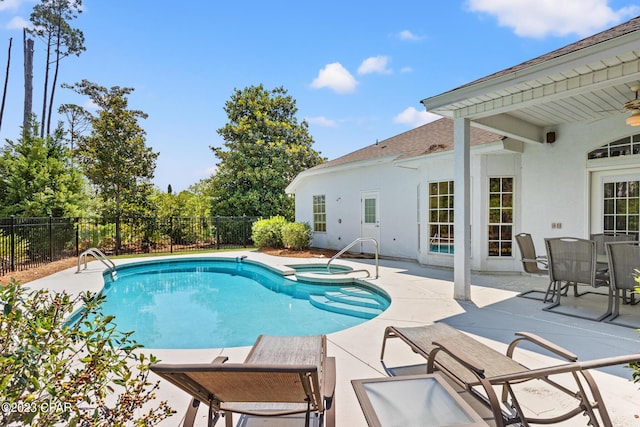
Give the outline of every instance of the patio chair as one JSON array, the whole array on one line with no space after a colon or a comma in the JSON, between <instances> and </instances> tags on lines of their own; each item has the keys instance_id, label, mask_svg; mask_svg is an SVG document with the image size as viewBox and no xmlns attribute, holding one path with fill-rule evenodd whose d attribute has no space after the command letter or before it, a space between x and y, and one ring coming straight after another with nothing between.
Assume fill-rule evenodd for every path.
<instances>
[{"instance_id":1,"label":"patio chair","mask_svg":"<svg viewBox=\"0 0 640 427\"><path fill-rule=\"evenodd\" d=\"M575 354L532 333L518 332L504 355L443 322L435 324L415 327L387 327L384 334L381 353L381 361L387 373L393 372L384 364L384 355L387 338L399 338L415 352L425 358L427 373L440 372L456 385L465 390L467 395L482 403L492 412L493 420L498 427L507 425L552 424L571 419L578 415L588 416L584 425L612 427L612 423L601 394L596 383L588 370L608 366L632 363L640 360L640 353L579 362ZM535 379L541 380L560 392L575 399L575 405L566 409L561 414L553 414L545 418L532 417L522 409L527 405L524 391L513 386ZM564 359L553 365L534 369L530 369L514 360L513 355L518 345L524 342L534 344ZM573 385L567 385L568 377L572 379Z\"/></svg>"},{"instance_id":2,"label":"patio chair","mask_svg":"<svg viewBox=\"0 0 640 427\"><path fill-rule=\"evenodd\" d=\"M523 268L526 273L537 275L548 275L548 261L546 256L537 256L532 237L529 233L520 233L515 236L521 256L521 260ZM529 290L518 295L522 297L540 300L540 298L530 296L530 294L540 292L536 290ZM552 282L550 282L542 301L547 302L551 301L550 294L552 287Z\"/></svg>"},{"instance_id":3,"label":"patio chair","mask_svg":"<svg viewBox=\"0 0 640 427\"><path fill-rule=\"evenodd\" d=\"M596 243L596 249L598 261L598 270L605 273L608 269L608 261L604 262L600 261L603 257L606 261L607 255L607 249L606 244L610 242L623 241L635 241L639 239L637 233L620 233L610 232L608 233L598 233L590 235L590 240L594 240Z\"/></svg>"},{"instance_id":4,"label":"patio chair","mask_svg":"<svg viewBox=\"0 0 640 427\"><path fill-rule=\"evenodd\" d=\"M324 335L293 337L281 337L261 335L254 344L244 363L225 363L228 358L223 356L217 357L211 364L153 364L149 369L191 395L193 399L182 426L192 426L199 403L204 402L209 405L208 425L213 426L221 414L224 418L227 427L233 426L232 413L238 413L244 416L271 417L304 414L304 426L315 425L333 427L335 423L335 406L333 402L335 383L335 358L326 356L326 339Z\"/></svg>"},{"instance_id":5,"label":"patio chair","mask_svg":"<svg viewBox=\"0 0 640 427\"><path fill-rule=\"evenodd\" d=\"M568 237L546 238L545 243L549 265L549 274L556 300L552 304L544 308L545 310L580 318L600 321L609 316L612 311L613 294L608 281L608 274L598 270L596 244L595 240L590 240ZM577 291L577 285L587 285L593 288L606 287L608 291L608 305L605 313L595 317L573 311L554 310L561 305L561 291L562 283L573 284L575 296L580 296L591 292L585 292L580 295Z\"/></svg>"},{"instance_id":6,"label":"patio chair","mask_svg":"<svg viewBox=\"0 0 640 427\"><path fill-rule=\"evenodd\" d=\"M638 241L638 233L597 233L590 235L590 239L596 241L596 250L599 255L606 255L607 253L606 244L609 242L613 242Z\"/></svg>"},{"instance_id":7,"label":"patio chair","mask_svg":"<svg viewBox=\"0 0 640 427\"><path fill-rule=\"evenodd\" d=\"M637 240L627 242L610 242L606 243L609 262L609 277L611 289L614 294L614 305L611 317L605 320L606 322L629 327L638 327L614 321L619 315L620 305L621 300L630 304L638 304L635 299L636 289L640 285L636 280L640 266L640 244ZM630 296L627 302L626 293L628 291Z\"/></svg>"}]
</instances>

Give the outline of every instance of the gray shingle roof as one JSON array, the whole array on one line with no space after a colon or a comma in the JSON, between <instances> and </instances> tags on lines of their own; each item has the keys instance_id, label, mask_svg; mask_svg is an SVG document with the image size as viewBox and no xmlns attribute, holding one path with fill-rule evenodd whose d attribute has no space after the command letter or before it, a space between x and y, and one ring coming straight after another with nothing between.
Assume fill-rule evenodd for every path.
<instances>
[{"instance_id":1,"label":"gray shingle roof","mask_svg":"<svg viewBox=\"0 0 640 427\"><path fill-rule=\"evenodd\" d=\"M478 83L526 69L528 68L580 50L589 47L620 37L626 34L640 30L640 15L626 22L621 24L558 49L509 68L499 71L471 82L450 91L453 91L465 87L474 85Z\"/></svg>"},{"instance_id":2,"label":"gray shingle roof","mask_svg":"<svg viewBox=\"0 0 640 427\"><path fill-rule=\"evenodd\" d=\"M453 149L453 121L447 118L442 118L403 133L368 146L317 166L311 169L321 169L356 162L391 156L395 159L405 159ZM503 136L471 127L471 146L501 140Z\"/></svg>"}]
</instances>

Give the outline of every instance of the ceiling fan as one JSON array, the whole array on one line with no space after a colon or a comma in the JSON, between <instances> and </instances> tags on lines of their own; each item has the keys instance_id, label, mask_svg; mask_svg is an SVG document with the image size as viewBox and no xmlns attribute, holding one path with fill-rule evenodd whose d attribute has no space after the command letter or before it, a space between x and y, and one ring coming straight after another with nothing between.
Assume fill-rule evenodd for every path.
<instances>
[{"instance_id":1,"label":"ceiling fan","mask_svg":"<svg viewBox=\"0 0 640 427\"><path fill-rule=\"evenodd\" d=\"M632 86L630 86L630 89L635 92L635 99L631 100L627 102L623 105L624 109L631 112L631 115L626 119L626 123L631 126L640 126L640 100L638 97L638 93L640 89L640 84L635 84Z\"/></svg>"}]
</instances>

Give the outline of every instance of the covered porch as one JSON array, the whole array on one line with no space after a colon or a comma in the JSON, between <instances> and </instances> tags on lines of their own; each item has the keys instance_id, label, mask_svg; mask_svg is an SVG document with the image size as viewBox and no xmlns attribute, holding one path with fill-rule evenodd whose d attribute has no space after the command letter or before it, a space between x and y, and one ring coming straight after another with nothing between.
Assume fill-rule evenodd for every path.
<instances>
[{"instance_id":1,"label":"covered porch","mask_svg":"<svg viewBox=\"0 0 640 427\"><path fill-rule=\"evenodd\" d=\"M582 237L605 232L635 232L639 231L640 133L640 104L638 93L640 83L640 18L635 18L618 26L547 54L421 101L428 111L450 118L454 121L455 245L454 258L454 297L459 300L471 300L471 271L481 254L488 253L493 262L499 262L502 248L513 258L518 256L512 236L520 232L531 233L539 250L544 251L543 238L567 236ZM491 209L496 209L489 198L475 199L471 192L470 127L481 128L523 143L520 161L515 172L503 175L512 180L515 203L509 221L491 219ZM488 210L487 218L479 224L473 210ZM479 251L480 244L489 246Z\"/></svg>"}]
</instances>

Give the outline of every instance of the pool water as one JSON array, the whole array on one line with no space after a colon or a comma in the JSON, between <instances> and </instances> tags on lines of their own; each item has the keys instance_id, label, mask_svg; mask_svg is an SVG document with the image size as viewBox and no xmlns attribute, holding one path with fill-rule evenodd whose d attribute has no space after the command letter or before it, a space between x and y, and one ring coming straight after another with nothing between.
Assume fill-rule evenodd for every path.
<instances>
[{"instance_id":1,"label":"pool water","mask_svg":"<svg viewBox=\"0 0 640 427\"><path fill-rule=\"evenodd\" d=\"M315 284L288 278L257 263L224 259L197 258L171 261L156 261L136 263L119 267L114 279L106 273L103 294L107 297L102 309L105 315L113 315L120 331L134 331L133 339L148 348L179 348L183 349L231 347L251 345L260 334L281 335L309 335L330 333L354 326L376 316L389 306L389 298L382 291L372 286L355 285L351 280L336 284Z\"/></svg>"}]
</instances>

